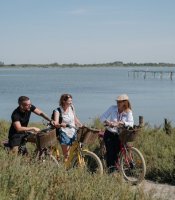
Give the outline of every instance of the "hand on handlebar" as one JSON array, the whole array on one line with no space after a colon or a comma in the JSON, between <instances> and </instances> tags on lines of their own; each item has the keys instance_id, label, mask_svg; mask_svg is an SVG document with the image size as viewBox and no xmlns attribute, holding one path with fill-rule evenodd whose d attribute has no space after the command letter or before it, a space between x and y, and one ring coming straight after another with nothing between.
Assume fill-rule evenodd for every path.
<instances>
[{"instance_id":1,"label":"hand on handlebar","mask_svg":"<svg viewBox=\"0 0 175 200\"><path fill-rule=\"evenodd\" d=\"M40 130L40 129L36 127L30 127L30 129L25 131L25 133L32 134L36 134L41 131Z\"/></svg>"},{"instance_id":2,"label":"hand on handlebar","mask_svg":"<svg viewBox=\"0 0 175 200\"><path fill-rule=\"evenodd\" d=\"M115 123L107 120L105 120L104 125L105 126L114 127L115 124L113 124Z\"/></svg>"},{"instance_id":3,"label":"hand on handlebar","mask_svg":"<svg viewBox=\"0 0 175 200\"><path fill-rule=\"evenodd\" d=\"M40 130L40 128L34 127L33 126L33 131L32 129L33 134L37 134Z\"/></svg>"},{"instance_id":4,"label":"hand on handlebar","mask_svg":"<svg viewBox=\"0 0 175 200\"><path fill-rule=\"evenodd\" d=\"M68 127L68 124L65 123L61 123L60 126L61 127L65 128Z\"/></svg>"},{"instance_id":5,"label":"hand on handlebar","mask_svg":"<svg viewBox=\"0 0 175 200\"><path fill-rule=\"evenodd\" d=\"M54 127L56 126L55 121L53 120L51 120L49 124Z\"/></svg>"},{"instance_id":6,"label":"hand on handlebar","mask_svg":"<svg viewBox=\"0 0 175 200\"><path fill-rule=\"evenodd\" d=\"M84 127L84 125L80 123L76 126L78 126L80 128Z\"/></svg>"},{"instance_id":7,"label":"hand on handlebar","mask_svg":"<svg viewBox=\"0 0 175 200\"><path fill-rule=\"evenodd\" d=\"M53 125L57 128L62 128L60 127L67 128L65 127L69 128L72 128L77 129L77 127L73 126L74 125L64 123L62 122L61 124Z\"/></svg>"},{"instance_id":8,"label":"hand on handlebar","mask_svg":"<svg viewBox=\"0 0 175 200\"><path fill-rule=\"evenodd\" d=\"M124 123L122 121L112 122L107 120L104 122L104 126L108 126L112 128L115 127L120 127L124 126Z\"/></svg>"},{"instance_id":9,"label":"hand on handlebar","mask_svg":"<svg viewBox=\"0 0 175 200\"><path fill-rule=\"evenodd\" d=\"M114 122L113 125L115 127L120 128L124 127L124 123L121 121L117 121L119 122Z\"/></svg>"}]
</instances>

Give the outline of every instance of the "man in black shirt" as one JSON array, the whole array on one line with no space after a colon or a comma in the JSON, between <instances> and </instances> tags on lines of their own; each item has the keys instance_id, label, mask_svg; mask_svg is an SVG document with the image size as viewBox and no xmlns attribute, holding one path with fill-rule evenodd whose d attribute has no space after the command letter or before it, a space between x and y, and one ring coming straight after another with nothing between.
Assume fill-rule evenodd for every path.
<instances>
[{"instance_id":1,"label":"man in black shirt","mask_svg":"<svg viewBox=\"0 0 175 200\"><path fill-rule=\"evenodd\" d=\"M20 144L22 139L24 136L26 131L32 131L35 133L36 133L41 130L40 129L36 127L27 127L28 125L31 113L32 112L42 117L48 121L51 121L51 119L39 109L32 105L30 100L29 98L25 96L21 96L20 98L19 96L18 102L19 106L14 110L11 116L12 122L9 131L9 144L11 148L12 152L16 153L18 152L18 148Z\"/></svg>"}]
</instances>

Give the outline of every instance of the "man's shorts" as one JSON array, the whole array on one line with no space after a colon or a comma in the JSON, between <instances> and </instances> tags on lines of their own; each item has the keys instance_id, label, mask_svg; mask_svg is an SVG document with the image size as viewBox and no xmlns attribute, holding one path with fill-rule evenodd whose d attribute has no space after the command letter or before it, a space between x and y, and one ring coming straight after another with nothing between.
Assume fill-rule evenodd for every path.
<instances>
[{"instance_id":1,"label":"man's shorts","mask_svg":"<svg viewBox=\"0 0 175 200\"><path fill-rule=\"evenodd\" d=\"M20 134L15 134L10 137L9 138L9 145L12 149L14 146L18 146L22 143L21 142L25 135L25 133L18 133Z\"/></svg>"},{"instance_id":2,"label":"man's shorts","mask_svg":"<svg viewBox=\"0 0 175 200\"><path fill-rule=\"evenodd\" d=\"M61 145L68 145L68 146L72 145L72 144L76 139L76 134L73 134L75 135L71 138L68 137L66 133L61 130L59 130L59 141Z\"/></svg>"}]
</instances>

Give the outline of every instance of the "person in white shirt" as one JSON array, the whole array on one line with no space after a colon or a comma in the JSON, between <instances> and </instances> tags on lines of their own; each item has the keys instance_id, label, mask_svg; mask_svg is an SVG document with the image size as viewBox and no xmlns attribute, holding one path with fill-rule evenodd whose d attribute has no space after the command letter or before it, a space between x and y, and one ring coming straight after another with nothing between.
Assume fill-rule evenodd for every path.
<instances>
[{"instance_id":1,"label":"person in white shirt","mask_svg":"<svg viewBox=\"0 0 175 200\"><path fill-rule=\"evenodd\" d=\"M75 126L77 126L81 127L82 125L75 113L75 110L72 104L72 95L68 94L62 94L60 98L59 103L59 105L61 106L54 110L53 115L53 117L54 123L57 129L57 135L62 148L63 153L65 160L66 161L67 161L69 154L70 147L72 144L76 139L76 133Z\"/></svg>"},{"instance_id":2,"label":"person in white shirt","mask_svg":"<svg viewBox=\"0 0 175 200\"><path fill-rule=\"evenodd\" d=\"M100 117L100 121L105 124L106 128L104 135L104 140L106 148L107 166L109 168L115 165L115 162L117 162L118 156L118 154L120 150L120 144L118 128L122 126L129 126L133 127L134 123L134 121L131 106L128 95L126 94L121 94L121 95L117 97L117 105L113 105L108 108Z\"/></svg>"}]
</instances>

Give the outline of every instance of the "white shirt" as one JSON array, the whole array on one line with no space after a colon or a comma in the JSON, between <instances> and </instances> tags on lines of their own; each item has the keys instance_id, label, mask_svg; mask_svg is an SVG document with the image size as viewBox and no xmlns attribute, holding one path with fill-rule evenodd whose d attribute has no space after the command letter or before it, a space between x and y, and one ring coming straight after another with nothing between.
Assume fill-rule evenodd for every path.
<instances>
[{"instance_id":1,"label":"white shirt","mask_svg":"<svg viewBox=\"0 0 175 200\"><path fill-rule=\"evenodd\" d=\"M62 122L70 125L74 127L75 127L75 119L73 111L71 107L69 107L68 112L65 113L62 107L60 107L61 111L62 118ZM72 138L75 134L75 130L76 129L67 127L65 128L61 127L61 130L66 133L66 135L70 138ZM59 112L57 109L54 111Z\"/></svg>"},{"instance_id":2,"label":"white shirt","mask_svg":"<svg viewBox=\"0 0 175 200\"><path fill-rule=\"evenodd\" d=\"M119 113L118 110L118 109L117 105L113 105L109 107L100 117L100 121L103 122L106 120L108 120L112 122L116 122L120 121L124 122L125 126L129 126L133 127L134 123L132 111ZM112 127L107 127L107 131L108 130L111 132L118 132L118 131L117 127L110 128Z\"/></svg>"}]
</instances>

